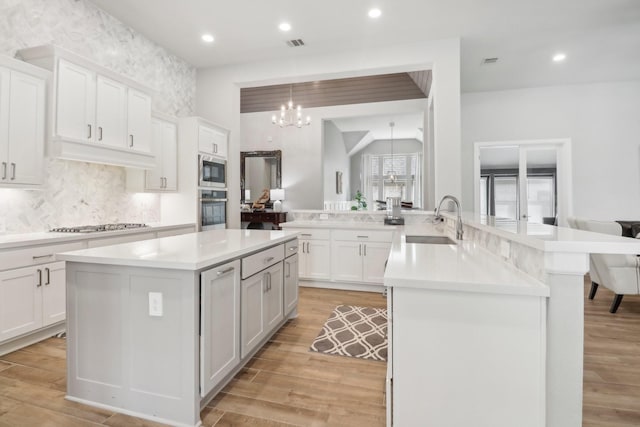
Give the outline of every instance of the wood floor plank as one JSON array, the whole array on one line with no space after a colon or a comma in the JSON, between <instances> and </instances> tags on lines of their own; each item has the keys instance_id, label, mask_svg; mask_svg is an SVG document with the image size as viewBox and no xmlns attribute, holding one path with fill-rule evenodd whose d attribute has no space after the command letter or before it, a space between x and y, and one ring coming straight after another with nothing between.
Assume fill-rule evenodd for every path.
<instances>
[{"instance_id":1,"label":"wood floor plank","mask_svg":"<svg viewBox=\"0 0 640 427\"><path fill-rule=\"evenodd\" d=\"M15 365L7 369L0 372L1 377L17 379L23 382L43 387L58 388L56 385L59 381L63 380L66 375L64 372L56 372L20 365ZM65 391L65 388L59 391Z\"/></svg>"},{"instance_id":2,"label":"wood floor plank","mask_svg":"<svg viewBox=\"0 0 640 427\"><path fill-rule=\"evenodd\" d=\"M98 424L77 418L51 410L29 404L21 403L0 416L0 426L14 427L19 426L59 427L61 426L68 427L94 427Z\"/></svg>"},{"instance_id":3,"label":"wood floor plank","mask_svg":"<svg viewBox=\"0 0 640 427\"><path fill-rule=\"evenodd\" d=\"M63 373L66 373L66 360L50 356L46 354L37 352L33 352L28 347L2 356L1 355L0 360L7 361L16 364L36 368Z\"/></svg>"},{"instance_id":4,"label":"wood floor plank","mask_svg":"<svg viewBox=\"0 0 640 427\"><path fill-rule=\"evenodd\" d=\"M160 423L151 421L130 416L124 414L116 413L106 420L103 424L113 427L164 427L167 425Z\"/></svg>"},{"instance_id":5,"label":"wood floor plank","mask_svg":"<svg viewBox=\"0 0 640 427\"><path fill-rule=\"evenodd\" d=\"M245 426L268 427L290 427L295 425L273 421L230 412L226 412L215 425L215 427L230 427Z\"/></svg>"},{"instance_id":6,"label":"wood floor plank","mask_svg":"<svg viewBox=\"0 0 640 427\"><path fill-rule=\"evenodd\" d=\"M218 409L207 406L200 412L203 427L210 427L214 426L218 423L225 413L225 412Z\"/></svg>"}]
</instances>

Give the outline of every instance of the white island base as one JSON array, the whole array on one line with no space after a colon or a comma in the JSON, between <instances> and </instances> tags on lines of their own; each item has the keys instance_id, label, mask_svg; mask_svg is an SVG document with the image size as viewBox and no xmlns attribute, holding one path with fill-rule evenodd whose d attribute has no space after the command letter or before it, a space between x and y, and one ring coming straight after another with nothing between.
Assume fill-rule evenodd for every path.
<instances>
[{"instance_id":1,"label":"white island base","mask_svg":"<svg viewBox=\"0 0 640 427\"><path fill-rule=\"evenodd\" d=\"M295 233L285 232L222 230L60 254L67 262L67 399L117 412L178 426L201 426L200 411L289 318L296 315L297 299L297 242ZM194 253L191 261L178 260L173 251L188 259L189 249ZM249 297L241 303L241 293L249 291Z\"/></svg>"}]
</instances>

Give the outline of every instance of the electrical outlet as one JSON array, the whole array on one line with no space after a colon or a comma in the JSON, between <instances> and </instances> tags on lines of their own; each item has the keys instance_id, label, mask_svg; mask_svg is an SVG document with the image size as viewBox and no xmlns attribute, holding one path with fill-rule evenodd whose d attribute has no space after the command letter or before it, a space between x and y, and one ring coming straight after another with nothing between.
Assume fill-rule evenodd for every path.
<instances>
[{"instance_id":1,"label":"electrical outlet","mask_svg":"<svg viewBox=\"0 0 640 427\"><path fill-rule=\"evenodd\" d=\"M510 254L510 242L505 240L502 240L500 244L500 255L505 258L509 258Z\"/></svg>"},{"instance_id":2,"label":"electrical outlet","mask_svg":"<svg viewBox=\"0 0 640 427\"><path fill-rule=\"evenodd\" d=\"M149 292L149 316L160 317L163 315L163 297L162 293L158 292Z\"/></svg>"},{"instance_id":3,"label":"electrical outlet","mask_svg":"<svg viewBox=\"0 0 640 427\"><path fill-rule=\"evenodd\" d=\"M319 217L321 220L327 220L329 218L328 214L324 213L322 214L320 214Z\"/></svg>"}]
</instances>

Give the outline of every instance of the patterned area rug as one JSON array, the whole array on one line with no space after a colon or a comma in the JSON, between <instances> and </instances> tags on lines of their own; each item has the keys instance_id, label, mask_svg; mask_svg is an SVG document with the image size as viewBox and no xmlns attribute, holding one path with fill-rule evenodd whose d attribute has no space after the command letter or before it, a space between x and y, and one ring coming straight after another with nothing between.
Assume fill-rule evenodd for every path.
<instances>
[{"instance_id":1,"label":"patterned area rug","mask_svg":"<svg viewBox=\"0 0 640 427\"><path fill-rule=\"evenodd\" d=\"M311 351L334 355L348 356L372 360L387 361L387 314L385 309L341 305L336 307L324 325L321 331L310 347Z\"/></svg>"}]
</instances>

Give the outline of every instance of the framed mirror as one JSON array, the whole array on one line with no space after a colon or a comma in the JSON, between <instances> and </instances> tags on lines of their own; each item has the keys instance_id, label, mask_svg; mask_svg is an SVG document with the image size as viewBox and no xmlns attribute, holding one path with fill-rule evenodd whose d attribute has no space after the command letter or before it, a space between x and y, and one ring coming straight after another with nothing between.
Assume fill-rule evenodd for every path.
<instances>
[{"instance_id":1,"label":"framed mirror","mask_svg":"<svg viewBox=\"0 0 640 427\"><path fill-rule=\"evenodd\" d=\"M241 165L240 169L241 173L241 202L249 203L249 200L245 200L245 190L250 190L250 201L255 201L262 193L264 189L268 189L281 188L281 178L282 174L281 163L282 154L280 149L273 151L249 151L240 153L240 157ZM272 207L271 200L265 204L268 209Z\"/></svg>"}]
</instances>

